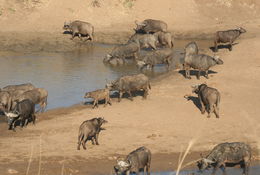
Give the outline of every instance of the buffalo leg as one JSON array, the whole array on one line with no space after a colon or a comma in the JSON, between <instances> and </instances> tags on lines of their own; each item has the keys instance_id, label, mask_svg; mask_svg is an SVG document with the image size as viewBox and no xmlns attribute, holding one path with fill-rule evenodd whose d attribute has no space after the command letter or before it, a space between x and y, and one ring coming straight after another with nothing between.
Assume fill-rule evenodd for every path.
<instances>
[{"instance_id":1,"label":"buffalo leg","mask_svg":"<svg viewBox=\"0 0 260 175\"><path fill-rule=\"evenodd\" d=\"M121 92L120 90L119 95L118 102L120 102L123 94L122 90Z\"/></svg>"},{"instance_id":2,"label":"buffalo leg","mask_svg":"<svg viewBox=\"0 0 260 175\"><path fill-rule=\"evenodd\" d=\"M216 104L213 105L214 109L214 112L216 116L216 118L219 118L219 109L216 105Z\"/></svg>"},{"instance_id":3,"label":"buffalo leg","mask_svg":"<svg viewBox=\"0 0 260 175\"><path fill-rule=\"evenodd\" d=\"M214 166L213 170L211 175L215 175L215 174L217 170L220 166L218 163L216 166Z\"/></svg>"},{"instance_id":4,"label":"buffalo leg","mask_svg":"<svg viewBox=\"0 0 260 175\"><path fill-rule=\"evenodd\" d=\"M82 39L82 37L80 33L79 32L78 36L81 41Z\"/></svg>"},{"instance_id":5,"label":"buffalo leg","mask_svg":"<svg viewBox=\"0 0 260 175\"><path fill-rule=\"evenodd\" d=\"M232 51L232 46L233 42L231 40L230 44L229 51Z\"/></svg>"},{"instance_id":6,"label":"buffalo leg","mask_svg":"<svg viewBox=\"0 0 260 175\"><path fill-rule=\"evenodd\" d=\"M85 135L84 136L82 144L84 150L85 149L86 151L86 143L88 139L88 137L89 136Z\"/></svg>"},{"instance_id":7,"label":"buffalo leg","mask_svg":"<svg viewBox=\"0 0 260 175\"><path fill-rule=\"evenodd\" d=\"M211 114L213 111L214 110L213 105L209 104L208 115L207 117L210 118Z\"/></svg>"},{"instance_id":8,"label":"buffalo leg","mask_svg":"<svg viewBox=\"0 0 260 175\"><path fill-rule=\"evenodd\" d=\"M98 109L98 101L95 99L93 103L92 109L93 108L94 109L96 105Z\"/></svg>"},{"instance_id":9,"label":"buffalo leg","mask_svg":"<svg viewBox=\"0 0 260 175\"><path fill-rule=\"evenodd\" d=\"M36 118L35 114L32 114L31 116L34 126L35 124Z\"/></svg>"},{"instance_id":10,"label":"buffalo leg","mask_svg":"<svg viewBox=\"0 0 260 175\"><path fill-rule=\"evenodd\" d=\"M99 134L97 133L94 137L96 144L97 145L99 145L98 138Z\"/></svg>"},{"instance_id":11,"label":"buffalo leg","mask_svg":"<svg viewBox=\"0 0 260 175\"><path fill-rule=\"evenodd\" d=\"M218 52L218 45L216 40L214 43L215 44L214 49L215 52Z\"/></svg>"},{"instance_id":12,"label":"buffalo leg","mask_svg":"<svg viewBox=\"0 0 260 175\"><path fill-rule=\"evenodd\" d=\"M107 100L109 105L111 106L112 105L111 98L109 96L108 100Z\"/></svg>"},{"instance_id":13,"label":"buffalo leg","mask_svg":"<svg viewBox=\"0 0 260 175\"><path fill-rule=\"evenodd\" d=\"M200 77L200 72L202 71L198 70L197 78L199 81Z\"/></svg>"},{"instance_id":14,"label":"buffalo leg","mask_svg":"<svg viewBox=\"0 0 260 175\"><path fill-rule=\"evenodd\" d=\"M148 89L144 89L144 93L143 98L146 99L148 94Z\"/></svg>"},{"instance_id":15,"label":"buffalo leg","mask_svg":"<svg viewBox=\"0 0 260 175\"><path fill-rule=\"evenodd\" d=\"M204 114L205 112L205 106L203 102L202 101L201 97L199 97L199 99L201 106L201 114Z\"/></svg>"},{"instance_id":16,"label":"buffalo leg","mask_svg":"<svg viewBox=\"0 0 260 175\"><path fill-rule=\"evenodd\" d=\"M208 70L206 70L205 73L205 78L209 79L207 78L209 78L208 75Z\"/></svg>"},{"instance_id":17,"label":"buffalo leg","mask_svg":"<svg viewBox=\"0 0 260 175\"><path fill-rule=\"evenodd\" d=\"M73 40L76 34L74 31L72 34L72 36L71 40Z\"/></svg>"},{"instance_id":18,"label":"buffalo leg","mask_svg":"<svg viewBox=\"0 0 260 175\"><path fill-rule=\"evenodd\" d=\"M133 101L133 97L131 91L128 91L129 96L131 101Z\"/></svg>"},{"instance_id":19,"label":"buffalo leg","mask_svg":"<svg viewBox=\"0 0 260 175\"><path fill-rule=\"evenodd\" d=\"M95 145L94 138L93 136L91 139L92 145Z\"/></svg>"}]
</instances>

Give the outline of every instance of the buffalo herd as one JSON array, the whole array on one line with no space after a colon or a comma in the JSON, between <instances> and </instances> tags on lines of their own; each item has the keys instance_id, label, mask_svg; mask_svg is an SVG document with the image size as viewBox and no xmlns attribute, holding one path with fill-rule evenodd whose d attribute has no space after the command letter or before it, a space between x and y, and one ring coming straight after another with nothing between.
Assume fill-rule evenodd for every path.
<instances>
[{"instance_id":1,"label":"buffalo herd","mask_svg":"<svg viewBox=\"0 0 260 175\"><path fill-rule=\"evenodd\" d=\"M136 27L133 34L125 44L114 47L112 51L106 55L103 60L105 64L110 64L114 59L118 64L121 62L125 63L127 59L132 58L137 66L141 71L145 68L153 69L157 64L165 64L169 70L173 56L174 37L168 30L168 26L164 21L151 19L147 19L141 22L135 21ZM35 105L39 104L41 113L45 110L47 103L48 91L42 88L37 88L29 82L28 84L10 85L0 89L0 110L4 113L7 118L9 129L15 131L15 127L19 123L21 128L31 122L35 123L36 118ZM248 175L251 158L251 149L249 145L241 142L235 142L231 143L222 143L214 147L212 151L205 157L203 157L196 163L201 171L213 166L213 175L218 168L222 168L224 174L225 172L225 167L231 164L240 164L243 169L243 174ZM93 108L98 107L99 102L103 99L105 107L108 104L112 105L110 94L111 91L118 91L118 101L120 102L123 95L128 95L129 100L133 100L133 93L140 91L145 100L151 87L149 78L141 72L139 74L123 76L106 84L105 89L99 89L85 94L84 98L93 98ZM223 64L223 62L217 55L211 56L206 54L200 53L196 42L190 42L184 48L184 58L183 69L185 72L185 78L190 79L190 69L197 70L197 79L200 79L201 72L204 72L205 78L209 78L208 73L209 69L214 66ZM128 154L125 158L117 160L117 164L114 166L114 170L117 175L134 173L138 174L142 171L149 175L151 162L151 151L145 147L141 147ZM192 86L192 92L198 95L199 102L201 107L201 114L207 112L209 118L213 112L219 119L220 92L216 89L205 84ZM108 122L102 117L98 117L83 122L79 128L77 149L80 150L81 145L86 150L86 142L90 139L93 145L99 145L98 139L100 131L103 130L102 125ZM65 22L63 29L72 33L72 39L77 35L82 41L82 37L86 37L86 40L94 41L94 27L90 23L77 20L78 21ZM241 34L247 31L241 27L236 29L216 32L214 43L214 51L217 52L219 43L228 43L230 52L232 49L232 44ZM139 55L142 49L148 50L143 56Z\"/></svg>"}]
</instances>

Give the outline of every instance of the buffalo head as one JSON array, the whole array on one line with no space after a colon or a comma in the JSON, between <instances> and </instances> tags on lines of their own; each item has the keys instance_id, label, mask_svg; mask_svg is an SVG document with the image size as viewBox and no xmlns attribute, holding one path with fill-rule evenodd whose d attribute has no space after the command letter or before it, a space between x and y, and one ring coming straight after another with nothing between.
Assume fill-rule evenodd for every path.
<instances>
[{"instance_id":1,"label":"buffalo head","mask_svg":"<svg viewBox=\"0 0 260 175\"><path fill-rule=\"evenodd\" d=\"M12 112L4 112L6 117L7 117L8 124L9 126L12 122L14 120L19 117L20 113L18 111L14 111Z\"/></svg>"},{"instance_id":2,"label":"buffalo head","mask_svg":"<svg viewBox=\"0 0 260 175\"><path fill-rule=\"evenodd\" d=\"M246 31L244 28L240 27L238 27L237 30L239 30L240 33L245 33Z\"/></svg>"},{"instance_id":3,"label":"buffalo head","mask_svg":"<svg viewBox=\"0 0 260 175\"><path fill-rule=\"evenodd\" d=\"M115 173L118 175L126 174L126 172L130 170L131 166L129 161L123 160L117 160L117 165L114 166Z\"/></svg>"},{"instance_id":4,"label":"buffalo head","mask_svg":"<svg viewBox=\"0 0 260 175\"><path fill-rule=\"evenodd\" d=\"M213 58L216 63L222 65L220 64L224 64L223 60L221 60L219 56L215 55L214 54Z\"/></svg>"},{"instance_id":5,"label":"buffalo head","mask_svg":"<svg viewBox=\"0 0 260 175\"><path fill-rule=\"evenodd\" d=\"M69 22L65 21L64 24L63 29L66 30L71 30L71 22Z\"/></svg>"},{"instance_id":6,"label":"buffalo head","mask_svg":"<svg viewBox=\"0 0 260 175\"><path fill-rule=\"evenodd\" d=\"M197 165L200 171L202 171L208 168L210 168L211 164L215 163L215 162L206 158L202 158L201 160L197 162Z\"/></svg>"}]
</instances>

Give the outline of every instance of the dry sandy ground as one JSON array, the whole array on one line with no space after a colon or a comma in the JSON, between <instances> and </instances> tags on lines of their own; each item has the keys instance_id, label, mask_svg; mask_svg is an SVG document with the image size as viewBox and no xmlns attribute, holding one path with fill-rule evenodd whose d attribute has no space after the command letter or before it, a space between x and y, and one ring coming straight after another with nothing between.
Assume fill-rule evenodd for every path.
<instances>
[{"instance_id":1,"label":"dry sandy ground","mask_svg":"<svg viewBox=\"0 0 260 175\"><path fill-rule=\"evenodd\" d=\"M225 64L212 68L217 74L211 74L209 80L202 77L199 81L193 75L192 80L187 80L177 72L171 72L160 79L153 81L151 90L147 100L136 96L133 102L125 98L119 103L114 100L113 105L93 110L85 106L79 106L68 109L57 109L38 116L37 126L29 126L22 131L12 132L7 130L7 125L1 124L0 135L0 169L1 175L13 173L22 174L91 174L110 172L116 157L128 154L132 150L140 146L146 146L152 150L153 156L152 170L169 170L175 168L179 152L184 151L190 141L194 143L186 160L198 159L200 152L208 151L215 145L222 142L243 141L250 144L254 149L254 157L259 157L260 141L259 107L260 103L260 61L258 51L260 47L259 24L259 2L255 0L237 0L237 4L230 0L194 0L174 1L166 0L158 6L158 1L136 0L132 8L120 1L101 1L101 8L91 7L89 1L85 4L77 0L72 5L71 0L58 1L43 0L35 4L33 0L18 4L13 1L1 0L2 4L0 12L1 30L1 50L23 50L37 47L50 49L65 42L65 47L69 47L70 41L60 33L64 19L81 19L93 23L96 27L98 41L104 42L114 40L112 41L120 42L126 39L125 35L131 33L135 19L153 18L165 20L169 25L169 29L178 37L212 38L212 33L218 29L232 28L238 25L245 27L248 31L234 48L232 52L220 48L219 53ZM191 85L205 82L212 87L217 88L221 93L220 120L214 117L208 118L200 113L195 95L191 93ZM100 133L100 146L92 146L89 142L87 150L76 150L78 129L80 124L85 120L100 116L109 121L105 126L106 130ZM183 97L187 94L194 95L194 101L188 101ZM48 43L44 42L45 37L55 39L47 39ZM25 47L22 43L29 43Z\"/></svg>"}]
</instances>

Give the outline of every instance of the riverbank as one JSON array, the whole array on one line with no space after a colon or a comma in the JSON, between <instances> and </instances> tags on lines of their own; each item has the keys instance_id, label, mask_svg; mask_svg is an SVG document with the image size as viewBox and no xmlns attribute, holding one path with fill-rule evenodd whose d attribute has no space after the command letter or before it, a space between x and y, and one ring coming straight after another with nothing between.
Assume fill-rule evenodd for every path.
<instances>
[{"instance_id":1,"label":"riverbank","mask_svg":"<svg viewBox=\"0 0 260 175\"><path fill-rule=\"evenodd\" d=\"M126 155L131 151L140 146L145 146L151 149L153 155L159 155L164 153L169 155L183 151L187 146L190 141L195 142L191 148L190 152L203 152L208 151L218 144L224 142L242 141L250 144L254 150L254 156L259 156L258 151L260 149L259 136L260 128L258 115L260 111L259 106L260 68L260 61L256 53L260 45L260 37L245 39L240 39L231 52L226 49L220 49L218 53L225 63L223 65L212 68L215 73L210 73L210 79L201 78L199 81L193 75L191 80L184 79L183 75L175 71L171 72L163 77L152 82L152 87L147 100L143 100L140 96L135 97L133 102L125 98L119 103L113 98L113 105L105 107L100 106L98 109L92 109L88 106L79 105L66 109L59 109L48 111L37 116L38 120L35 126L30 125L21 131L18 128L17 132L8 131L5 124L1 124L0 158L2 162L9 162L2 168L3 174L8 174L7 170L12 166L12 162L23 161L21 168L28 165L28 158L32 157L31 171L37 171L38 167L34 164L48 165L43 169L48 169L49 174L53 172L60 172L65 159L71 161L68 166L74 169L70 165L80 166L74 174L83 174L88 170L99 172L101 164L97 163L96 169L93 164L87 164L88 161L99 162L100 159L104 160L113 159L119 155ZM213 115L210 119L200 113L195 96L195 94L191 94L191 85L205 83L218 89L221 93L220 114L220 120ZM93 118L94 117L104 117L109 122L103 126L107 129L102 131L99 138L100 142L100 146L93 146L88 142L88 150L76 150L78 129L80 124L85 120ZM187 94L194 96L193 100L188 101L183 97ZM56 166L49 169L47 168L50 164L54 165L59 162L61 166ZM188 154L187 160L199 158L199 153L190 159ZM77 162L86 161L86 166ZM175 157L172 162L176 163L177 158ZM21 169L21 174L23 174L25 169ZM111 160L110 163L115 162L115 160ZM154 163L154 167L159 166Z\"/></svg>"}]
</instances>

